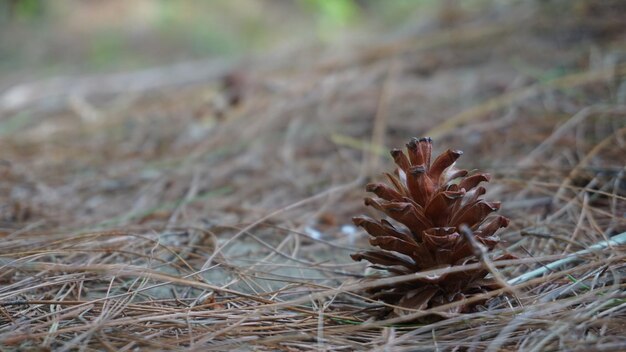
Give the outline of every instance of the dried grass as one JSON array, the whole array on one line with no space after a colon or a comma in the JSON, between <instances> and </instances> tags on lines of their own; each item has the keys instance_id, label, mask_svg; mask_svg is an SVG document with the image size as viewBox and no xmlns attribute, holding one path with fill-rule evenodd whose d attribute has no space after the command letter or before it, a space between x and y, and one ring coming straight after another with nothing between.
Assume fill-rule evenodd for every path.
<instances>
[{"instance_id":1,"label":"dried grass","mask_svg":"<svg viewBox=\"0 0 626 352\"><path fill-rule=\"evenodd\" d=\"M576 22L555 19L547 30L544 16L515 16L511 13L498 14L498 24L484 17L452 29L433 29L408 40L384 41L344 53L308 52L265 64L261 58L237 73L245 77L239 92L225 92L215 80L107 97L85 95L79 103L70 99L63 109L3 111L1 147L0 344L4 349L107 350L153 349L158 350L466 350L618 350L626 348L625 245L597 245L626 231L626 71L624 67L624 32L592 31L604 25L581 15ZM514 221L501 235L507 249L522 259L488 263L514 286L490 293L482 311L426 324L411 320L444 308L415 312L412 316L385 320L372 320L370 311L380 305L360 295L364 288L407 280L434 272L364 282L364 264L352 262L347 255L367 245L365 235L348 225L350 217L366 211L362 205L363 184L391 167L391 160L378 152L430 132L438 136L436 147L464 149L463 168L479 168L495 175L489 198L503 200L503 213ZM564 40L550 30L568 26L590 40ZM240 105L230 106L224 102L231 93L244 94ZM568 72L548 79L555 68ZM508 30L494 30L504 22Z\"/></svg>"}]
</instances>

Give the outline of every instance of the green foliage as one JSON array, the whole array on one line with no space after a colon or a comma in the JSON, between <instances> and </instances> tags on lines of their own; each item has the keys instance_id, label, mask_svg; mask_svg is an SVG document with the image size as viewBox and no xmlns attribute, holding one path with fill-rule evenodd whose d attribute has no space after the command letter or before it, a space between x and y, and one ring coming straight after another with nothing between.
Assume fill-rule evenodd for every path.
<instances>
[{"instance_id":1,"label":"green foliage","mask_svg":"<svg viewBox=\"0 0 626 352\"><path fill-rule=\"evenodd\" d=\"M324 40L332 39L336 35L338 31L354 23L359 19L360 15L359 9L353 0L301 0L300 3L304 10L311 13L315 16L317 24L317 31L320 38Z\"/></svg>"},{"instance_id":2,"label":"green foliage","mask_svg":"<svg viewBox=\"0 0 626 352\"><path fill-rule=\"evenodd\" d=\"M21 20L33 20L41 17L45 12L45 2L41 0L21 0L17 1L13 1L13 15L16 19Z\"/></svg>"},{"instance_id":3,"label":"green foliage","mask_svg":"<svg viewBox=\"0 0 626 352\"><path fill-rule=\"evenodd\" d=\"M340 25L346 25L356 17L358 8L352 0L302 0L303 7L316 13L321 19L329 24Z\"/></svg>"},{"instance_id":4,"label":"green foliage","mask_svg":"<svg viewBox=\"0 0 626 352\"><path fill-rule=\"evenodd\" d=\"M124 50L124 39L120 33L111 31L109 32L99 33L91 42L89 54L89 62L98 68L104 68L119 59L119 57Z\"/></svg>"}]
</instances>

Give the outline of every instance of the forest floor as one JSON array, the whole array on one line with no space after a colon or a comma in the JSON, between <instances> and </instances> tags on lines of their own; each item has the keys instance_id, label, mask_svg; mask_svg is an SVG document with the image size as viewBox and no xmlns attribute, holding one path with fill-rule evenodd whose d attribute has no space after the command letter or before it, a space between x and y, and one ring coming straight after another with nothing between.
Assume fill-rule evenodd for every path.
<instances>
[{"instance_id":1,"label":"forest floor","mask_svg":"<svg viewBox=\"0 0 626 352\"><path fill-rule=\"evenodd\" d=\"M454 16L400 37L376 39L340 48L310 48L235 62L198 62L144 71L53 80L19 86L0 95L0 345L3 349L102 350L154 349L159 350L434 350L623 350L626 346L626 253L622 244L626 227L626 25L618 12L603 2L562 12L522 5L456 22ZM495 250L517 255L498 271L514 285L488 295L482 310L432 322L415 322L424 310L408 318L372 319L367 308L378 305L362 296L366 264L352 261L349 255L368 246L367 235L352 225L351 217L371 212L363 206L364 185L394 168L388 149L401 147L413 136L431 136L436 150L462 149L461 168L485 170L494 176L486 198L503 201L500 213L512 219L509 227L498 233L503 241ZM541 267L546 270L532 277L521 276ZM565 257L570 263L549 266Z\"/></svg>"}]
</instances>

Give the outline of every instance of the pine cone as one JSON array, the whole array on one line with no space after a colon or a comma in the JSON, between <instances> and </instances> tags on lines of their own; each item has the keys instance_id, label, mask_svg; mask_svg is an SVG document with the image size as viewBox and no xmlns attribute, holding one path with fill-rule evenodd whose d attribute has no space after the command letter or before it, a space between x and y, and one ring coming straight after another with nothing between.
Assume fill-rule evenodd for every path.
<instances>
[{"instance_id":1,"label":"pine cone","mask_svg":"<svg viewBox=\"0 0 626 352\"><path fill-rule=\"evenodd\" d=\"M500 202L488 202L480 198L486 191L479 184L490 180L489 174L475 173L469 175L468 171L454 168L453 164L462 155L461 151L449 150L440 155L431 163L432 140L428 138L414 138L407 144L408 156L398 149L391 150L391 154L398 166L395 175L385 173L392 186L379 183L367 184L366 190L375 194L380 198L365 198L365 204L385 213L391 220L376 220L366 217L353 217L355 225L362 227L371 235L370 243L378 249L352 254L352 259L359 261L364 259L372 263L373 268L386 271L390 275L400 275L477 262L472 245L460 232L459 227L464 224L470 228L477 241L491 251L500 239L493 234L499 229L508 225L509 220L502 216L486 217L500 208ZM497 288L494 281L486 278L488 270L477 269L425 278L392 286L378 287L368 291L373 298L397 306L421 310L449 303ZM458 306L453 312L469 312L474 306ZM405 314L406 310L394 309L397 315ZM513 258L509 254L494 260Z\"/></svg>"}]
</instances>

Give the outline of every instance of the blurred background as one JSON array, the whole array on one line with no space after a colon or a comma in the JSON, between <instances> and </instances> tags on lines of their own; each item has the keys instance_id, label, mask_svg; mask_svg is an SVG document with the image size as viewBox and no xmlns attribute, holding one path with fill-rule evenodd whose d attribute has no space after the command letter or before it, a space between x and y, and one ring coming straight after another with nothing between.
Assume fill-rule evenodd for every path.
<instances>
[{"instance_id":1,"label":"blurred background","mask_svg":"<svg viewBox=\"0 0 626 352\"><path fill-rule=\"evenodd\" d=\"M626 71L626 1L556 0L509 1L497 0L295 0L184 1L180 0L1 0L0 5L0 146L6 166L25 189L7 181L3 187L5 219L19 219L24 207L47 218L47 225L90 226L122 216L110 224L130 224L139 217L124 217L130 207L137 214L151 214L165 205L168 210L186 194L190 181L201 183L200 190L228 189L227 205L200 203L196 213L187 208L187 220L193 222L214 210L220 222L235 223L255 218L259 212L293 202L338 183L379 175L383 162L388 168L387 148L402 145L410 136L434 136L443 147L462 148L479 156L470 167L513 166L538 145L564 120L592 105L623 104L626 98L623 76ZM346 210L343 223L360 207L361 188L354 188L354 202ZM625 123L619 114L610 121L602 135ZM564 141L567 148L579 147L580 139ZM194 171L200 164L207 172L197 180ZM238 209L242 198L250 203L250 208ZM169 223L186 223L175 215ZM75 201L59 206L59 199ZM590 147L601 137L589 139Z\"/></svg>"},{"instance_id":2,"label":"blurred background","mask_svg":"<svg viewBox=\"0 0 626 352\"><path fill-rule=\"evenodd\" d=\"M91 0L55 1L33 0L2 0L0 4L0 68L5 83L19 79L71 73L123 70L210 57L231 58L277 50L287 50L317 43L336 43L346 39L380 32L391 33L414 30L416 20L430 17L434 14L454 5L454 1L410 0L383 1L365 0L299 0L293 1L271 0L200 1L162 0L113 0L107 1ZM472 0L456 4L456 11L478 11L487 2Z\"/></svg>"}]
</instances>

